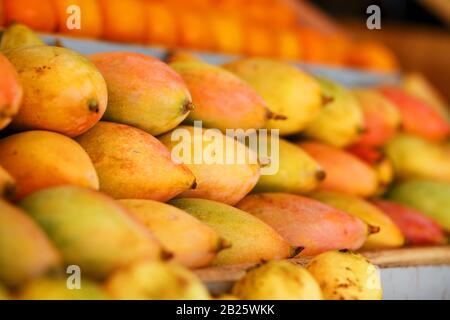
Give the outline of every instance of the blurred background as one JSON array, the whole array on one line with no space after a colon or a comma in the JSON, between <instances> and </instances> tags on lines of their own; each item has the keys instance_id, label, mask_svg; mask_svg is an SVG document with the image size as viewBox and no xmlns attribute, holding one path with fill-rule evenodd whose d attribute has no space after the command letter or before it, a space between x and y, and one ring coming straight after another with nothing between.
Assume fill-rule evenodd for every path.
<instances>
[{"instance_id":1,"label":"blurred background","mask_svg":"<svg viewBox=\"0 0 450 320\"><path fill-rule=\"evenodd\" d=\"M136 43L173 49L178 48L221 53L254 56L264 56L341 68L351 68L374 72L391 73L414 70L423 73L449 99L450 91L447 84L450 80L450 1L446 0L226 0L6 0L0 0L0 25L6 26L14 21L24 23L42 32L54 33L126 43ZM382 30L370 30L366 27L367 7L374 4L381 8ZM67 7L73 4L78 5L81 10L81 30L68 30L66 23L68 18Z\"/></svg>"}]
</instances>

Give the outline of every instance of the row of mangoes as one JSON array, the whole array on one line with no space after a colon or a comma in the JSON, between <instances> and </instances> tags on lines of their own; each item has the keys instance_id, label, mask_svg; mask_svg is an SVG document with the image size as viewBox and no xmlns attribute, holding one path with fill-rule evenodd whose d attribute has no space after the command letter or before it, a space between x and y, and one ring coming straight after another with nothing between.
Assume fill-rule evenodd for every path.
<instances>
[{"instance_id":1,"label":"row of mangoes","mask_svg":"<svg viewBox=\"0 0 450 320\"><path fill-rule=\"evenodd\" d=\"M86 57L70 49L45 45L29 28L15 24L3 33L0 45L0 73L0 122L5 129L0 132L0 190L10 201L0 200L0 282L18 291L33 281L44 281L35 291L47 292L44 275L61 272L61 265L78 265L86 277L104 281L118 272L116 294L122 298L136 297L132 290L147 290L140 287L166 281L166 277L148 277L148 283L140 280L147 268L134 267L136 262L164 258L189 268L252 263L296 257L313 256L332 250L352 250L402 247L407 241L413 244L445 244L450 226L450 154L447 143L450 128L444 103L421 77L408 77L404 88L396 87L350 90L329 80L317 79L288 64L266 59L243 59L221 66L209 65L186 53L171 55L169 65L149 56L127 52L100 53ZM178 146L172 135L177 129L186 131L193 139L181 141L188 151L196 140L206 149L212 142L201 129L192 127L193 121L202 121L204 128L217 128L224 141L223 154L227 154L239 147L245 151L244 163L191 163L175 157L173 150ZM230 129L263 129L279 129L279 154L261 154L219 131ZM264 158L277 159L279 170L273 175L260 176ZM339 292L326 298L359 298L355 294L343 295ZM333 279L319 282L321 286L334 288ZM128 292L122 285L123 281L133 283ZM319 272L316 278L326 277L335 273ZM249 161L255 154L261 157L259 163ZM166 298L157 287L154 297ZM391 188L394 177L399 179Z\"/></svg>"},{"instance_id":2,"label":"row of mangoes","mask_svg":"<svg viewBox=\"0 0 450 320\"><path fill-rule=\"evenodd\" d=\"M47 32L59 32L73 36L80 36L132 43L145 43L173 48L177 47L221 52L225 53L272 57L326 64L344 65L381 71L397 71L399 66L397 60L390 50L378 43L355 43L341 35L327 35L299 26L294 11L282 1L191 1L167 0L4 0L4 24L15 22L26 24L36 30ZM78 5L81 10L81 29L69 29L66 21L73 22L68 8L72 5ZM2 24L2 1L0 1L0 27Z\"/></svg>"}]
</instances>

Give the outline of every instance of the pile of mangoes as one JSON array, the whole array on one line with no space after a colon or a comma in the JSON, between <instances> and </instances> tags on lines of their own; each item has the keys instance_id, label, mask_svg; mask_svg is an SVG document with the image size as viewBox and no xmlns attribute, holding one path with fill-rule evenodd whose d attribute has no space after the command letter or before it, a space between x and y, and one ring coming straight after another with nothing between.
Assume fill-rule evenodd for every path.
<instances>
[{"instance_id":1,"label":"pile of mangoes","mask_svg":"<svg viewBox=\"0 0 450 320\"><path fill-rule=\"evenodd\" d=\"M1 0L0 5L0 27L15 22L22 23L36 30L44 32L56 32L72 36L105 39L111 41L156 45L168 48L186 48L198 50L252 56L270 57L332 65L345 65L353 67L387 72L398 71L398 61L391 51L380 43L372 42L356 42L341 34L335 33L325 34L301 25L293 4L280 0L110 0ZM78 6L81 11L79 28L72 28L78 12L69 8L74 5Z\"/></svg>"},{"instance_id":2,"label":"pile of mangoes","mask_svg":"<svg viewBox=\"0 0 450 320\"><path fill-rule=\"evenodd\" d=\"M450 225L450 156L448 111L441 99L423 78L414 74L406 78L403 87L387 86L379 88L349 89L329 80L316 78L287 63L260 58L242 59L220 66L210 65L186 53L172 55L168 64L146 55L129 52L110 52L84 56L70 49L45 45L29 28L15 24L2 34L0 49L0 203L0 281L16 299L207 299L210 294L190 269L230 265L268 263L250 271L233 289L233 294L242 299L381 299L381 287L377 269L360 255L347 250L398 248L406 245L441 245L446 243ZM268 154L225 133L228 129L277 132L283 137L269 142ZM220 162L190 161L188 156L198 145L205 150L211 149L215 138L224 143L213 152L234 159L236 149L241 151L242 161ZM66 268L75 266L82 271L82 290L69 290L66 281ZM316 257L304 268L281 260L294 257ZM272 175L261 175L264 166L277 165ZM181 132L191 138L179 142L176 137ZM213 138L207 128L216 128ZM199 120L204 127L193 126ZM181 145L186 152L177 153Z\"/></svg>"}]
</instances>

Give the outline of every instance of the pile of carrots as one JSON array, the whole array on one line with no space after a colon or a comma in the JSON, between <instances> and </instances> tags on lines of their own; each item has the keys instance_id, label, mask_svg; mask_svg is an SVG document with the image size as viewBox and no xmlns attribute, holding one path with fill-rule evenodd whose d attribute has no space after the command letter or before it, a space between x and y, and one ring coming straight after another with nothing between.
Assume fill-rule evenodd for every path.
<instances>
[{"instance_id":1,"label":"pile of carrots","mask_svg":"<svg viewBox=\"0 0 450 320\"><path fill-rule=\"evenodd\" d=\"M392 53L385 47L377 43L356 43L341 35L327 35L300 26L295 10L286 2L281 0L113 0L0 0L0 25L7 25L13 22L20 22L40 32L57 32L73 36L77 36L121 42L157 45L169 48L180 48L254 56L262 56L340 66L347 66L378 71L398 71L398 64ZM68 30L66 22L69 16L66 9L71 5L77 5L81 10L81 30Z\"/></svg>"}]
</instances>

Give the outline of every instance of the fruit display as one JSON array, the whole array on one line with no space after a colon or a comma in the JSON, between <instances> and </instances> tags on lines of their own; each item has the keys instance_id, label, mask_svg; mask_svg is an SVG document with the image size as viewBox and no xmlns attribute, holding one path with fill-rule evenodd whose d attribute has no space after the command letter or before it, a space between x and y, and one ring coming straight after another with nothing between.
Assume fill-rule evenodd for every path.
<instances>
[{"instance_id":1,"label":"fruit display","mask_svg":"<svg viewBox=\"0 0 450 320\"><path fill-rule=\"evenodd\" d=\"M450 171L449 118L443 101L422 77L408 78L402 83L352 89L333 80L319 77L287 62L266 57L243 57L218 65L183 52L172 52L166 62L145 54L125 50L84 55L72 49L45 44L33 30L16 23L2 33L0 61L0 299L47 300L351 300L379 300L384 296L378 266L369 261L370 253L403 250L412 246L446 246L450 229ZM64 6L73 3L90 10L84 18L89 28L79 35L106 38L119 41L145 41L147 32L159 37L169 34L144 23L145 17L158 15L158 19L169 18L172 11L165 11L165 2L64 0L47 2L36 12L29 1L6 2L7 19L25 20L48 15L49 8L59 8L54 20L29 24L37 30L52 31L62 27L58 20ZM201 274L210 271L237 268L242 272L226 293L215 294ZM206 32L230 30L229 21L216 18L214 29L200 27L197 34L185 33L186 43ZM122 16L113 23L111 17L126 4L136 17ZM280 50L289 51L294 35L285 33ZM69 288L71 277L78 280L79 289ZM186 20L196 21L196 13L181 15ZM223 39L222 45L232 48L235 40ZM263 20L255 7L247 13ZM80 274L71 275L67 270L79 270ZM267 30L261 29L261 42ZM94 19L101 14L102 24Z\"/></svg>"},{"instance_id":2,"label":"fruit display","mask_svg":"<svg viewBox=\"0 0 450 320\"><path fill-rule=\"evenodd\" d=\"M121 42L234 54L240 54L256 57L267 57L331 65L337 65L388 73L400 70L398 60L389 48L378 42L370 41L357 41L339 32L325 32L316 30L304 24L295 1L275 0L200 0L196 1L174 0L3 0L3 15L4 19L0 19L0 25L8 26L14 22L24 24L38 31L117 42Z\"/></svg>"}]
</instances>

